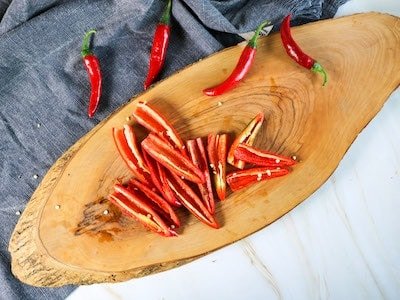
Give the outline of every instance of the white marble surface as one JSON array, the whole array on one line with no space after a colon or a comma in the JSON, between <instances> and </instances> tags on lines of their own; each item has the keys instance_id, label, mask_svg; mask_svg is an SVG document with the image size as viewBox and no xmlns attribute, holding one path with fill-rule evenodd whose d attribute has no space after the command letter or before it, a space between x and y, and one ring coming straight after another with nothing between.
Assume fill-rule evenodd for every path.
<instances>
[{"instance_id":1,"label":"white marble surface","mask_svg":"<svg viewBox=\"0 0 400 300\"><path fill-rule=\"evenodd\" d=\"M308 199L289 213L260 232L182 267L158 274L117 284L102 284L79 287L67 300L95 299L100 300L135 299L311 299L400 299L400 89L396 90L379 113L358 137L330 179ZM370 11L381 11L400 16L400 1L352 0L339 9L337 16Z\"/></svg>"}]
</instances>

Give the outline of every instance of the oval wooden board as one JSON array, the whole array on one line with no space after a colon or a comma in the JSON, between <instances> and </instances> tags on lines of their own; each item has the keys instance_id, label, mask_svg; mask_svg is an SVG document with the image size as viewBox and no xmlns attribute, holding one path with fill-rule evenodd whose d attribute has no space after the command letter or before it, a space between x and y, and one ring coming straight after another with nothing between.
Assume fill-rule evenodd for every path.
<instances>
[{"instance_id":1,"label":"oval wooden board","mask_svg":"<svg viewBox=\"0 0 400 300\"><path fill-rule=\"evenodd\" d=\"M241 45L224 50L177 73L131 101L97 126L68 150L51 168L32 197L14 231L9 247L12 257L12 272L22 281L35 286L58 286L66 284L87 284L97 282L121 281L176 267L240 239L266 226L292 209L322 185L336 168L346 151L358 134L381 108L387 98L400 83L400 20L392 16L372 13L318 22L294 28L293 33L300 45L320 61L331 77L327 87L321 87L322 78L298 66L285 55L278 33L261 40L255 63L245 80L234 90L220 97L210 98L202 95L201 89L222 81L233 68L242 49ZM139 100L149 101L170 119L184 138L204 136L211 132L239 132L257 112L263 111L267 117L257 141L257 145L287 155L297 154L301 161L288 176L262 183L230 195L226 201L217 205L216 217L222 226L219 230L211 229L184 212L180 212L183 225L178 238L163 238L144 230L134 222L123 217L104 199L116 178L130 175L116 151L111 136L111 127L123 125ZM110 210L108 215L102 214L105 209Z\"/></svg>"}]
</instances>

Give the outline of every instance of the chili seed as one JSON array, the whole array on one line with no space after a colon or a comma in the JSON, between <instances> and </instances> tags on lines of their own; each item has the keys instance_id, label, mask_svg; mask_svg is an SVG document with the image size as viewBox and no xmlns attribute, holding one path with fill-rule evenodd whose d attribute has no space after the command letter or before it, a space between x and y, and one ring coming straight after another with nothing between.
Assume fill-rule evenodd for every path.
<instances>
[{"instance_id":1,"label":"chili seed","mask_svg":"<svg viewBox=\"0 0 400 300\"><path fill-rule=\"evenodd\" d=\"M268 176L271 176L271 171L269 170L267 170L266 173Z\"/></svg>"},{"instance_id":2,"label":"chili seed","mask_svg":"<svg viewBox=\"0 0 400 300\"><path fill-rule=\"evenodd\" d=\"M38 177L37 173L36 175L35 173L33 176L34 179L37 179Z\"/></svg>"},{"instance_id":3,"label":"chili seed","mask_svg":"<svg viewBox=\"0 0 400 300\"><path fill-rule=\"evenodd\" d=\"M276 159L275 161L276 163L280 163L280 159Z\"/></svg>"},{"instance_id":4,"label":"chili seed","mask_svg":"<svg viewBox=\"0 0 400 300\"><path fill-rule=\"evenodd\" d=\"M18 216L22 213L20 211L16 211L15 215L16 214Z\"/></svg>"},{"instance_id":5,"label":"chili seed","mask_svg":"<svg viewBox=\"0 0 400 300\"><path fill-rule=\"evenodd\" d=\"M108 210L104 210L103 213L104 215L108 215L109 211Z\"/></svg>"},{"instance_id":6,"label":"chili seed","mask_svg":"<svg viewBox=\"0 0 400 300\"><path fill-rule=\"evenodd\" d=\"M222 106L223 103L220 101L216 104L219 106Z\"/></svg>"},{"instance_id":7,"label":"chili seed","mask_svg":"<svg viewBox=\"0 0 400 300\"><path fill-rule=\"evenodd\" d=\"M296 160L297 158L294 154L292 157L293 160Z\"/></svg>"},{"instance_id":8,"label":"chili seed","mask_svg":"<svg viewBox=\"0 0 400 300\"><path fill-rule=\"evenodd\" d=\"M55 205L55 209L57 209L57 210L61 208L61 206L59 205Z\"/></svg>"}]
</instances>

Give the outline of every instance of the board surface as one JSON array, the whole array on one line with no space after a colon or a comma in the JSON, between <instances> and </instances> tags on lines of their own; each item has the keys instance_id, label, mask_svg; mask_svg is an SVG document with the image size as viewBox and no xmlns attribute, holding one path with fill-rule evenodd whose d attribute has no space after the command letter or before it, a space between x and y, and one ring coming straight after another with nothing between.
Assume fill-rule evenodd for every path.
<instances>
[{"instance_id":1,"label":"board surface","mask_svg":"<svg viewBox=\"0 0 400 300\"><path fill-rule=\"evenodd\" d=\"M202 89L222 81L234 67L243 45L224 50L185 69L158 84L153 88L138 96L97 126L67 151L51 168L34 194L17 225L10 242L13 273L24 282L40 286L57 286L71 283L82 284L110 281L120 281L153 273L175 267L240 239L266 226L296 206L324 183L337 166L348 148L359 133L380 109L389 95L400 84L400 20L393 16L371 13L318 22L294 28L293 35L306 52L317 58L329 73L329 86L321 87L322 78L296 65L285 53L278 33L261 39L254 66L239 87L222 96L210 98L202 94ZM185 139L206 135L210 132L239 133L257 112L264 111L266 118L255 145L287 155L295 155L301 160L290 175L257 185L230 195L225 202L217 204L216 216L222 228L214 230L200 223L193 217L182 211L180 215L183 225L178 238L162 238L143 229L133 221L123 217L104 198L117 178L128 177L129 173L116 151L111 136L111 127L122 126L138 101L148 101L166 115Z\"/></svg>"}]
</instances>

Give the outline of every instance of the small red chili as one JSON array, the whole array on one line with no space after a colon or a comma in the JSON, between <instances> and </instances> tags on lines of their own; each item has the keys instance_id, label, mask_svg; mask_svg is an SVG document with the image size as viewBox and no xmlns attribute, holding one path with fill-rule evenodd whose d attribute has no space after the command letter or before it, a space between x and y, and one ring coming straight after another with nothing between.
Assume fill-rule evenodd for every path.
<instances>
[{"instance_id":1,"label":"small red chili","mask_svg":"<svg viewBox=\"0 0 400 300\"><path fill-rule=\"evenodd\" d=\"M91 30L85 33L82 45L81 53L87 72L89 76L91 87L91 91L88 109L88 115L91 119L93 117L97 109L100 100L102 85L102 77L100 69L100 64L98 58L94 55L90 49L90 42L91 36L97 31Z\"/></svg>"},{"instance_id":2,"label":"small red chili","mask_svg":"<svg viewBox=\"0 0 400 300\"><path fill-rule=\"evenodd\" d=\"M168 0L166 7L160 20L156 28L153 41L150 57L149 68L148 74L146 79L144 83L144 89L146 89L150 86L157 76L163 67L166 56L169 41L170 33L170 18L172 2L171 0Z\"/></svg>"},{"instance_id":3,"label":"small red chili","mask_svg":"<svg viewBox=\"0 0 400 300\"><path fill-rule=\"evenodd\" d=\"M234 158L252 164L259 166L276 167L280 167L291 166L297 163L292 158L281 155L275 154L271 152L253 147L246 144L239 144L237 148L234 151Z\"/></svg>"},{"instance_id":4,"label":"small red chili","mask_svg":"<svg viewBox=\"0 0 400 300\"><path fill-rule=\"evenodd\" d=\"M288 55L295 61L300 65L312 71L317 73L321 73L324 78L323 85L324 87L328 80L327 74L322 65L308 55L303 52L302 50L294 40L291 34L290 21L291 15L287 15L284 19L281 25L280 32L283 45Z\"/></svg>"},{"instance_id":5,"label":"small red chili","mask_svg":"<svg viewBox=\"0 0 400 300\"><path fill-rule=\"evenodd\" d=\"M229 77L225 81L214 87L203 90L203 94L210 96L215 96L220 95L233 88L240 82L250 69L254 60L256 52L257 46L257 42L260 31L267 25L271 23L269 21L265 21L257 27L255 33L242 52L242 53L236 66Z\"/></svg>"},{"instance_id":6,"label":"small red chili","mask_svg":"<svg viewBox=\"0 0 400 300\"><path fill-rule=\"evenodd\" d=\"M270 179L277 177L283 176L289 173L288 169L278 167L274 168L268 167L257 167L259 168L248 169L234 172L227 175L227 181L232 191L236 191L254 184L258 182Z\"/></svg>"},{"instance_id":7,"label":"small red chili","mask_svg":"<svg viewBox=\"0 0 400 300\"><path fill-rule=\"evenodd\" d=\"M206 207L211 214L214 214L215 210L215 204L212 187L211 179L208 164L206 152L201 138L197 138L194 140L189 140L186 142L189 155L192 161L204 174L205 182L201 184L197 184L204 203Z\"/></svg>"},{"instance_id":8,"label":"small red chili","mask_svg":"<svg viewBox=\"0 0 400 300\"><path fill-rule=\"evenodd\" d=\"M239 144L253 145L255 139L261 127L264 120L264 113L260 112L255 117L246 127L236 138L233 142L229 150L227 157L227 162L232 165L240 169L243 169L245 165L244 161L236 159L234 154Z\"/></svg>"},{"instance_id":9,"label":"small red chili","mask_svg":"<svg viewBox=\"0 0 400 300\"><path fill-rule=\"evenodd\" d=\"M159 163L172 172L190 181L197 183L204 183L205 181L204 175L192 162L190 159L183 155L175 149L163 139L154 133L150 133L141 143L143 151L144 150Z\"/></svg>"}]
</instances>

